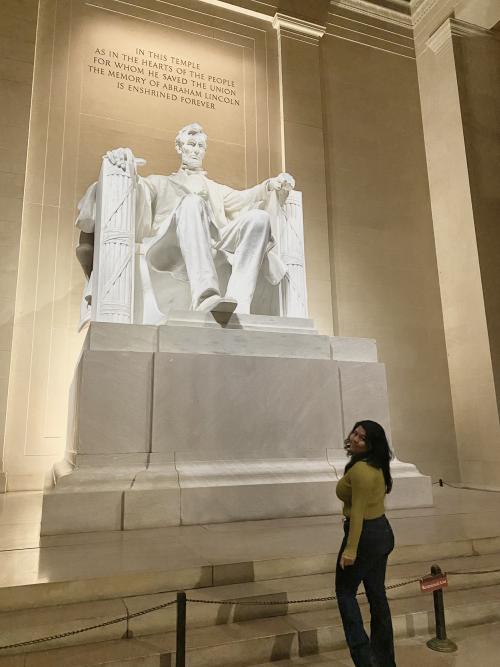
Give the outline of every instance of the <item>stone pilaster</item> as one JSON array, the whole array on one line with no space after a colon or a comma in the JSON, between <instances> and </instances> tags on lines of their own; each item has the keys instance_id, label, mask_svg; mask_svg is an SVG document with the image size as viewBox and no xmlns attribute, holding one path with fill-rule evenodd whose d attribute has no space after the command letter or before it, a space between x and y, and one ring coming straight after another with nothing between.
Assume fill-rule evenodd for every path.
<instances>
[{"instance_id":1,"label":"stone pilaster","mask_svg":"<svg viewBox=\"0 0 500 667\"><path fill-rule=\"evenodd\" d=\"M443 313L458 451L463 483L483 487L500 487L500 446L500 431L491 346L491 333L484 288L484 268L478 242L478 206L472 190L470 162L472 146L467 142L464 127L466 110L461 95L454 40L469 36L484 38L488 32L449 18L431 36L417 59L428 167L429 181Z\"/></svg>"},{"instance_id":2,"label":"stone pilaster","mask_svg":"<svg viewBox=\"0 0 500 667\"><path fill-rule=\"evenodd\" d=\"M0 74L0 96L2 100L2 113L0 117L0 152L2 157L0 175L0 244L2 259L0 270L0 279L2 286L0 299L0 494L6 490L6 473L2 472L4 463L4 439L14 316L24 187L32 84L38 0L29 0L21 3L14 0L6 0L2 4L2 16L0 22L0 41L2 45L2 68Z\"/></svg>"},{"instance_id":3,"label":"stone pilaster","mask_svg":"<svg viewBox=\"0 0 500 667\"><path fill-rule=\"evenodd\" d=\"M309 313L323 333L332 333L332 302L330 273L324 143L321 89L319 43L327 27L283 13L276 13L273 23L278 38L282 151L282 169L291 172L297 180L297 188L303 192L306 273L309 298Z\"/></svg>"}]
</instances>

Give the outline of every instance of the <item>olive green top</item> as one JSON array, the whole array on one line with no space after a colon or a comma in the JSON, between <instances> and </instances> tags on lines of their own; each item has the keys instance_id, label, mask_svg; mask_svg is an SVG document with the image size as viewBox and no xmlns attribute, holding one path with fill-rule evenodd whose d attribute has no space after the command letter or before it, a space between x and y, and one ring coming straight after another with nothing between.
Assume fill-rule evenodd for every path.
<instances>
[{"instance_id":1,"label":"olive green top","mask_svg":"<svg viewBox=\"0 0 500 667\"><path fill-rule=\"evenodd\" d=\"M350 519L349 532L346 546L343 553L345 557L355 559L364 519L374 519L384 515L384 501L386 490L384 476L382 470L374 467L363 461L357 461L338 482L336 488L336 495L344 503L343 510L344 516Z\"/></svg>"}]
</instances>

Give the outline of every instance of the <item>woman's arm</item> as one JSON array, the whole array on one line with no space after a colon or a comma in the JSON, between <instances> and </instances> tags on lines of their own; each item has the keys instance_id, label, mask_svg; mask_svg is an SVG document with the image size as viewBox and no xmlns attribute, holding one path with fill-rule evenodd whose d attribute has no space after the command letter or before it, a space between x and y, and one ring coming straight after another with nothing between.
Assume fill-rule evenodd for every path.
<instances>
[{"instance_id":1,"label":"woman's arm","mask_svg":"<svg viewBox=\"0 0 500 667\"><path fill-rule=\"evenodd\" d=\"M359 462L352 467L349 472L352 494L352 502L350 516L349 530L347 543L342 555L345 565L349 565L353 563L356 558L358 545L363 525L365 509L372 491L373 485L373 478L366 464Z\"/></svg>"}]
</instances>

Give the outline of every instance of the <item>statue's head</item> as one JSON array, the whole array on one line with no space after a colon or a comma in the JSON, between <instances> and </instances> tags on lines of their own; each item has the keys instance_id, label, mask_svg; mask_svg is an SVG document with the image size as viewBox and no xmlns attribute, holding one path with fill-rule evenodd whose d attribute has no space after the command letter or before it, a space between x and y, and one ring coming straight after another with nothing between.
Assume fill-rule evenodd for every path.
<instances>
[{"instance_id":1,"label":"statue's head","mask_svg":"<svg viewBox=\"0 0 500 667\"><path fill-rule=\"evenodd\" d=\"M207 136L199 123L192 123L182 128L178 133L176 137L176 150L182 158L182 165L190 169L200 169L206 152L207 140Z\"/></svg>"}]
</instances>

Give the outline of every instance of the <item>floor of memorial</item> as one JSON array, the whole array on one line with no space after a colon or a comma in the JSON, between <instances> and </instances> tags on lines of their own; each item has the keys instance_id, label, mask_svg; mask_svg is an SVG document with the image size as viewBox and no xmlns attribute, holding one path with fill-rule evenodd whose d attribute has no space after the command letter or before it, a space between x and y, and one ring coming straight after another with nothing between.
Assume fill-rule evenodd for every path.
<instances>
[{"instance_id":1,"label":"floor of memorial","mask_svg":"<svg viewBox=\"0 0 500 667\"><path fill-rule=\"evenodd\" d=\"M184 576L202 581L208 572L214 581L242 577L241 581L264 579L268 568L284 577L296 561L307 571L308 565L318 567L318 562L328 561L329 572L342 535L341 516L288 519L117 532L69 534L39 538L42 497L41 493L13 493L0 496L0 597L6 608L23 600L26 610L35 605L39 593L45 599L43 590L48 588L66 604L73 601L76 594L98 599L112 585L129 586L168 571L169 590L175 589ZM399 550L412 554L411 558L403 558L398 577L410 578L426 573L417 571L442 558L443 567L455 567L453 558L463 554L465 544L472 555L481 544L474 566L489 570L497 567L500 538L500 493L435 487L435 506L428 508L389 512ZM449 634L458 645L458 654L443 654L430 651L425 644L426 636L407 636L396 641L397 664L403 667L497 667L500 625L496 611L467 627L466 617L458 606L460 622L452 627ZM352 667L348 653L343 650L282 662L283 666L324 664ZM493 604L498 586L454 592L459 605ZM56 650L33 655L24 663L24 656L0 657L0 663L6 667L33 664L55 667ZM72 667L75 653L83 655L94 650L91 645L64 649ZM459 558L455 564L462 570L464 563ZM477 585L488 586L488 580Z\"/></svg>"},{"instance_id":2,"label":"floor of memorial","mask_svg":"<svg viewBox=\"0 0 500 667\"><path fill-rule=\"evenodd\" d=\"M39 538L42 495L34 492L0 495L0 588L48 582L60 582L91 579L148 570L189 568L239 563L243 565L283 557L315 555L335 552L341 540L342 526L340 516L301 518L114 532L69 534ZM435 487L435 507L388 512L399 546L451 542L499 536L500 493ZM432 548L428 556L432 560Z\"/></svg>"},{"instance_id":3,"label":"floor of memorial","mask_svg":"<svg viewBox=\"0 0 500 667\"><path fill-rule=\"evenodd\" d=\"M440 653L429 650L426 644L427 638L418 637L396 641L396 660L398 667L499 667L499 649L500 623L490 623L488 624L460 629L459 633L455 632L451 633L458 647L458 652L450 654ZM338 652L333 663L331 654L304 659L296 664L311 665L320 665L332 667L354 667L345 650L341 659Z\"/></svg>"}]
</instances>

